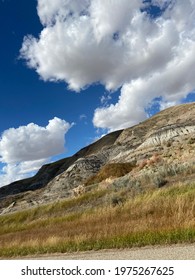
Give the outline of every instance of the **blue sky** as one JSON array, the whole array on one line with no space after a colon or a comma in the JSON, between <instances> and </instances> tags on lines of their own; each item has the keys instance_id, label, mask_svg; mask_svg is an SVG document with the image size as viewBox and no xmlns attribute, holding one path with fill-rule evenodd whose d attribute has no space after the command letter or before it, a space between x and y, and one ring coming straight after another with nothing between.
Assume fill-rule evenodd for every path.
<instances>
[{"instance_id":1,"label":"blue sky","mask_svg":"<svg viewBox=\"0 0 195 280\"><path fill-rule=\"evenodd\" d=\"M36 12L37 1L24 1L26 0L16 1L6 0L0 3L0 19L2 28L1 33L3 45L1 49L0 87L0 117L1 121L0 126L0 132L12 127L16 128L22 125L26 125L32 122L42 126L47 125L48 121L56 116L66 120L71 123L74 122L76 125L69 131L68 142L70 143L67 148L68 154L71 154L84 145L91 141L96 135L91 121L93 116L94 104L100 103L100 98L105 89L101 86L93 87L81 93L71 92L67 90L67 86L64 82L56 83L46 82L42 81L36 73L26 67L24 60L19 59L19 52L25 35L32 34L36 36L40 33L42 26ZM78 137L79 130L82 134L82 137ZM87 118L79 118L85 114Z\"/></svg>"},{"instance_id":2,"label":"blue sky","mask_svg":"<svg viewBox=\"0 0 195 280\"><path fill-rule=\"evenodd\" d=\"M89 0L80 1L76 0L47 0L31 1L0 0L1 47L0 88L0 186L12 181L32 175L43 164L64 157L69 156L107 132L134 125L160 110L179 103L195 101L195 78L192 70L195 64L195 28L194 21L195 1L168 1L154 0L150 1L128 0L117 1Z\"/></svg>"}]
</instances>

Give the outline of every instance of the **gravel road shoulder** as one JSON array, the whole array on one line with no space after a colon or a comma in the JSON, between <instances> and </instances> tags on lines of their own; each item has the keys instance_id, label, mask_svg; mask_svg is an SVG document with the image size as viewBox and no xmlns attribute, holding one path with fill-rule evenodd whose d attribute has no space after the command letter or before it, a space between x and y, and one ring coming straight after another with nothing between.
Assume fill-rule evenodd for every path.
<instances>
[{"instance_id":1,"label":"gravel road shoulder","mask_svg":"<svg viewBox=\"0 0 195 280\"><path fill-rule=\"evenodd\" d=\"M139 248L127 249L105 250L95 251L77 252L73 253L55 254L42 255L34 256L30 256L22 258L22 259L59 260L117 260L195 260L195 242L194 244L190 244L162 246L154 246Z\"/></svg>"}]
</instances>

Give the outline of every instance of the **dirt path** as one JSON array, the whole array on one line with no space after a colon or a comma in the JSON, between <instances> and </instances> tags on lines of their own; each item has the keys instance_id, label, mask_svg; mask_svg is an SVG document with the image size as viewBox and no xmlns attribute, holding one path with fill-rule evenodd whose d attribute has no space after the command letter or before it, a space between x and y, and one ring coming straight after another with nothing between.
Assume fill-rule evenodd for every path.
<instances>
[{"instance_id":1,"label":"dirt path","mask_svg":"<svg viewBox=\"0 0 195 280\"><path fill-rule=\"evenodd\" d=\"M70 253L60 254L44 255L27 257L23 259L33 259L56 260L112 260L145 260L143 259L150 260L195 260L195 244L183 245L162 246L158 246L139 248L130 249L110 250L92 251L82 252Z\"/></svg>"}]
</instances>

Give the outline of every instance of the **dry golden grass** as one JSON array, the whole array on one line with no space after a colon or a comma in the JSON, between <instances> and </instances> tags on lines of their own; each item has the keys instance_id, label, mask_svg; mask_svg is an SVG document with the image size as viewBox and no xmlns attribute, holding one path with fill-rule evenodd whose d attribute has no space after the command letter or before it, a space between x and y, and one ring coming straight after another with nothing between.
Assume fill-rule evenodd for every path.
<instances>
[{"instance_id":1,"label":"dry golden grass","mask_svg":"<svg viewBox=\"0 0 195 280\"><path fill-rule=\"evenodd\" d=\"M87 210L74 211L72 207L75 203L80 201L80 206L86 202L86 194L79 198L73 200L61 202L41 208L8 215L0 217L0 256L9 256L53 252L62 252L80 250L124 247L139 246L153 244L184 242L191 242L195 241L195 184L183 186L179 185L148 192L126 200L124 204L114 207L110 203L103 207L88 208ZM96 194L92 192L91 197L100 196L100 192ZM57 214L51 215L56 212Z\"/></svg>"},{"instance_id":2,"label":"dry golden grass","mask_svg":"<svg viewBox=\"0 0 195 280\"><path fill-rule=\"evenodd\" d=\"M104 166L103 166L97 174L90 177L85 183L86 186L99 183L108 178L117 178L123 176L132 171L133 168L135 168L135 164L133 163L112 163Z\"/></svg>"}]
</instances>

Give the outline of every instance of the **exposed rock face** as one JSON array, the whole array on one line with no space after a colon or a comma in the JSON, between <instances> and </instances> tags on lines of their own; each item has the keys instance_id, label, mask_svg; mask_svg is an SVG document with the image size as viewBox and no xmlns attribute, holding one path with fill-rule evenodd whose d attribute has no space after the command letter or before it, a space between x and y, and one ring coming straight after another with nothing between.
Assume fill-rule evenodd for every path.
<instances>
[{"instance_id":1,"label":"exposed rock face","mask_svg":"<svg viewBox=\"0 0 195 280\"><path fill-rule=\"evenodd\" d=\"M182 136L191 134L195 133L195 125L188 125L184 126L176 125L168 125L170 126L163 127L151 135L142 143L139 148L141 148L153 146L157 146L162 145L166 143L170 140L177 137L182 137Z\"/></svg>"},{"instance_id":2,"label":"exposed rock face","mask_svg":"<svg viewBox=\"0 0 195 280\"><path fill-rule=\"evenodd\" d=\"M58 175L62 173L66 170L80 158L86 157L101 151L104 147L105 148L112 146L122 131L122 130L108 134L104 137L96 142L82 149L75 154L71 157L66 158L53 163L42 166L38 173L34 177L14 182L6 186L0 188L0 199L8 196L17 194L28 191L32 191L43 188L47 185L48 181L49 182Z\"/></svg>"},{"instance_id":3,"label":"exposed rock face","mask_svg":"<svg viewBox=\"0 0 195 280\"><path fill-rule=\"evenodd\" d=\"M94 155L90 155L92 156L88 156L85 158L80 158L76 161L65 171L59 175L49 182L46 188L44 189L43 194L45 197L47 196L51 197L60 198L66 197L72 194L72 189L77 186L78 186L84 182L88 177L93 175L97 173L100 169L106 162L106 158L105 155L100 156Z\"/></svg>"},{"instance_id":4,"label":"exposed rock face","mask_svg":"<svg viewBox=\"0 0 195 280\"><path fill-rule=\"evenodd\" d=\"M163 162L168 164L172 162L179 162L183 163L188 162L195 165L195 103L191 103L168 108L143 122L133 127L111 133L94 143L84 148L71 157L43 166L34 177L16 182L4 187L0 188L0 213L4 213L18 210L35 205L44 203L71 196L74 189L79 191L87 179L98 172L104 165L111 163L134 162L139 166L143 160L147 160L148 166L153 164L151 160L153 156L153 161L157 160L153 155L157 153Z\"/></svg>"}]
</instances>

